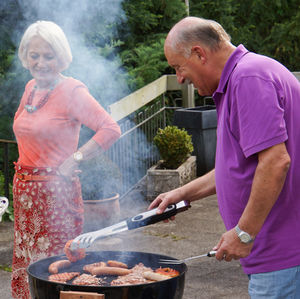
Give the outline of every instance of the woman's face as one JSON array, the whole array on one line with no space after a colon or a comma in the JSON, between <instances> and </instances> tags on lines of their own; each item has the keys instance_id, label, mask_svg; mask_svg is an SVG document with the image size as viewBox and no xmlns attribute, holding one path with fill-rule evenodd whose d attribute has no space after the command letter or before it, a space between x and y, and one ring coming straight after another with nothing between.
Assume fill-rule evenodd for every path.
<instances>
[{"instance_id":1,"label":"woman's face","mask_svg":"<svg viewBox=\"0 0 300 299\"><path fill-rule=\"evenodd\" d=\"M58 78L59 72L59 62L55 53L49 43L40 37L36 36L31 39L31 40L28 46L27 53L27 62L28 68L31 74L36 81L38 88L49 88L54 82Z\"/></svg>"}]
</instances>

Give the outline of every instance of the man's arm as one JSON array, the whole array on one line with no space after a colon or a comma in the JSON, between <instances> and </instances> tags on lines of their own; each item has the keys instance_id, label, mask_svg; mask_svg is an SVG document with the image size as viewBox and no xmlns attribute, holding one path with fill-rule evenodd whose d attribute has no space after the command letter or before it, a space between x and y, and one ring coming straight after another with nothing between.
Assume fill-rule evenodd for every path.
<instances>
[{"instance_id":1,"label":"man's arm","mask_svg":"<svg viewBox=\"0 0 300 299\"><path fill-rule=\"evenodd\" d=\"M259 153L258 158L258 164L254 178L250 197L246 207L239 221L239 227L247 232L251 235L256 237L269 213L276 201L283 187L290 163L290 158L284 143L281 143Z\"/></svg>"},{"instance_id":2,"label":"man's arm","mask_svg":"<svg viewBox=\"0 0 300 299\"><path fill-rule=\"evenodd\" d=\"M248 202L240 219L238 224L241 230L248 232L253 238L257 235L269 213L276 201L283 187L290 163L290 158L284 143L281 143L265 150L258 154L258 163L252 185L250 196ZM224 234L216 247L218 250L216 258L220 260L225 256L225 260L229 262L232 258L236 259L247 256L250 254L253 244L245 244L241 243L234 229L232 229Z\"/></svg>"}]
</instances>

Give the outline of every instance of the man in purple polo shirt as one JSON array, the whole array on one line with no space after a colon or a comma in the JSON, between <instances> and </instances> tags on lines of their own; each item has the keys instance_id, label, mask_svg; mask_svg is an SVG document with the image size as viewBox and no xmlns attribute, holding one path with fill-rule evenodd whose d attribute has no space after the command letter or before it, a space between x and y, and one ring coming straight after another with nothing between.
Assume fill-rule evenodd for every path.
<instances>
[{"instance_id":1,"label":"man in purple polo shirt","mask_svg":"<svg viewBox=\"0 0 300 299\"><path fill-rule=\"evenodd\" d=\"M160 195L153 201L149 208L158 207L158 213L162 212L169 204L185 200L191 201L200 199L216 193L218 198L220 212L227 229L216 246L218 260L240 259L245 273L249 275L249 293L252 298L300 298L300 132L300 84L293 74L278 62L270 58L249 52L242 44L237 47L231 44L229 36L219 24L213 21L192 17L187 17L176 24L168 34L165 44L165 54L169 64L175 69L179 83L192 82L200 95L212 95L215 102L218 116L216 161L214 170L182 187Z\"/></svg>"}]
</instances>

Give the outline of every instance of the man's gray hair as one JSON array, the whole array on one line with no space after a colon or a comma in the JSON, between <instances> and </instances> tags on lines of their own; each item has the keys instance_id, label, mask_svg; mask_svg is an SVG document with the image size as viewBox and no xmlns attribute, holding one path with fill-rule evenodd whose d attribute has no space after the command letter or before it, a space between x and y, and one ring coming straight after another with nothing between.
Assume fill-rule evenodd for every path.
<instances>
[{"instance_id":1,"label":"man's gray hair","mask_svg":"<svg viewBox=\"0 0 300 299\"><path fill-rule=\"evenodd\" d=\"M191 17L187 17L178 23L178 24L182 22L181 26L174 26L176 33L172 35L171 44L170 44L173 50L182 54L187 57L191 54L191 48L195 45L200 44L206 47L212 51L217 51L221 46L223 42L230 42L231 38L230 37L219 23L215 21L201 18Z\"/></svg>"},{"instance_id":2,"label":"man's gray hair","mask_svg":"<svg viewBox=\"0 0 300 299\"><path fill-rule=\"evenodd\" d=\"M60 64L59 67L59 71L62 71L68 68L72 60L72 55L70 47L67 39L62 29L56 24L50 21L38 21L30 25L26 30L20 42L18 54L23 66L28 69L27 56L28 46L33 37L40 37L49 43L55 53Z\"/></svg>"}]
</instances>

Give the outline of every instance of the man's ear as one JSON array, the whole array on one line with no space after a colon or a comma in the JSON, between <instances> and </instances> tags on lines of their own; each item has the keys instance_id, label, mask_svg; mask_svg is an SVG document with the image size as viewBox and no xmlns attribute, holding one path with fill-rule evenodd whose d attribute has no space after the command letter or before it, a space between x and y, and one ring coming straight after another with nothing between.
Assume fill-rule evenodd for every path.
<instances>
[{"instance_id":1,"label":"man's ear","mask_svg":"<svg viewBox=\"0 0 300 299\"><path fill-rule=\"evenodd\" d=\"M198 45L191 47L191 53L197 56L201 61L201 62L205 63L207 60L207 54L204 48L200 46L196 46Z\"/></svg>"}]
</instances>

